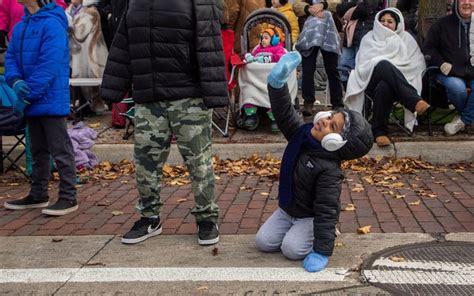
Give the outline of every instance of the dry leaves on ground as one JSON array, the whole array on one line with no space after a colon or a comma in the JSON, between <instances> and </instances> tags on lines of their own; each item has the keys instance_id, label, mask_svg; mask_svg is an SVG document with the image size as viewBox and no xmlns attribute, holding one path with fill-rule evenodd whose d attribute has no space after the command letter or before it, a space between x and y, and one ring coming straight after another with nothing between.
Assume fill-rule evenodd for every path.
<instances>
[{"instance_id":1,"label":"dry leaves on ground","mask_svg":"<svg viewBox=\"0 0 474 296\"><path fill-rule=\"evenodd\" d=\"M371 225L366 226L362 227L361 227L357 229L357 233L360 234L366 234L370 233Z\"/></svg>"}]
</instances>

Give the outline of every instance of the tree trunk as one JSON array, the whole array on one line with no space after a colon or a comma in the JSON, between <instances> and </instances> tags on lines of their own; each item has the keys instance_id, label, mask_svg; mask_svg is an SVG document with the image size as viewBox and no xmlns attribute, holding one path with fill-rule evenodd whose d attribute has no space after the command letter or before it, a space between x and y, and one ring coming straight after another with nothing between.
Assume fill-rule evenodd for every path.
<instances>
[{"instance_id":1,"label":"tree trunk","mask_svg":"<svg viewBox=\"0 0 474 296\"><path fill-rule=\"evenodd\" d=\"M435 20L446 15L447 7L447 0L419 0L418 7L418 41L421 45L426 37L426 36L431 25Z\"/></svg>"}]
</instances>

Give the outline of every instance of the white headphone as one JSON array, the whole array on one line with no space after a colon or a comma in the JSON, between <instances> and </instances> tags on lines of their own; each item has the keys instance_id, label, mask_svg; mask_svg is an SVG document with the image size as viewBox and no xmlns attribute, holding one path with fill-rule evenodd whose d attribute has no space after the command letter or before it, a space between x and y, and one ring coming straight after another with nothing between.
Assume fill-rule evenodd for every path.
<instances>
[{"instance_id":1,"label":"white headphone","mask_svg":"<svg viewBox=\"0 0 474 296\"><path fill-rule=\"evenodd\" d=\"M322 141L321 142L322 147L328 151L332 152L337 150L343 147L347 142L347 140L343 140L342 136L340 134L336 133L330 133L323 137ZM320 119L325 118L326 118L332 115L334 113L331 111L319 111L315 116L312 124L316 124Z\"/></svg>"}]
</instances>

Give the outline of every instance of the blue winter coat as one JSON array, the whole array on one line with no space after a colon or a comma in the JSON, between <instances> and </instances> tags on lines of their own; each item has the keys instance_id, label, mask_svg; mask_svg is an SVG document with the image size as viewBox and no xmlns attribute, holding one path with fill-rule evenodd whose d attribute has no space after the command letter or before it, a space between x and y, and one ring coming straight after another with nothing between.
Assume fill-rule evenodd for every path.
<instances>
[{"instance_id":1,"label":"blue winter coat","mask_svg":"<svg viewBox=\"0 0 474 296\"><path fill-rule=\"evenodd\" d=\"M68 116L70 109L69 76L69 52L67 31L68 23L64 10L53 2L44 6L36 14L30 14L25 8L25 16L14 28L12 36L5 59L5 77L8 84L12 87L16 80L23 79L32 90L26 99L31 103L25 110L25 117L52 116Z\"/></svg>"}]
</instances>

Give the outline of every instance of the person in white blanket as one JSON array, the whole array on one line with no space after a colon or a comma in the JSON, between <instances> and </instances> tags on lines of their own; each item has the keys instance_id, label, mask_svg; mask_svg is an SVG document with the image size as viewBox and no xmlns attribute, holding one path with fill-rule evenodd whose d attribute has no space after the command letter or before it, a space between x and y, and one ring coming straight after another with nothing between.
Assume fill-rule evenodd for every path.
<instances>
[{"instance_id":1,"label":"person in white blanket","mask_svg":"<svg viewBox=\"0 0 474 296\"><path fill-rule=\"evenodd\" d=\"M422 72L426 67L424 58L414 38L404 30L404 21L401 12L395 8L388 8L376 14L373 30L366 34L361 41L360 48L356 57L356 68L350 73L344 103L349 109L362 112L364 105L366 92L373 100L372 132L378 146L386 146L391 144L388 134L388 119L394 103L399 102L405 107L405 126L411 131L416 122L416 116L426 112L430 105L420 97L422 86Z\"/></svg>"}]
</instances>

